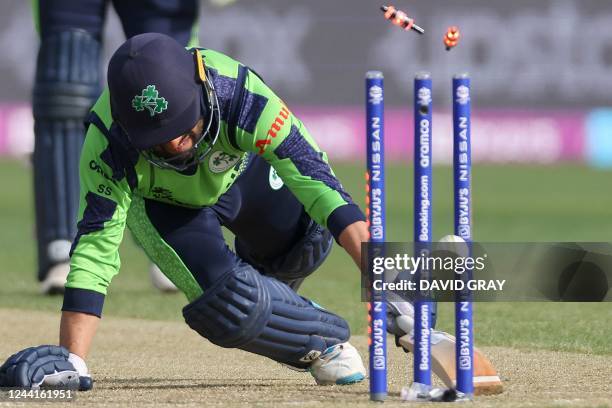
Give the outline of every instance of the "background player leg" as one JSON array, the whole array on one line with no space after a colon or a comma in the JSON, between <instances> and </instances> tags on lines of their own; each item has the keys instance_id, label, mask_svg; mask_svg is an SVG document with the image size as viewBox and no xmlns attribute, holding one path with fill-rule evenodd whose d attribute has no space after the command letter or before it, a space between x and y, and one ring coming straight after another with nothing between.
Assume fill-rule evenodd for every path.
<instances>
[{"instance_id":1,"label":"background player leg","mask_svg":"<svg viewBox=\"0 0 612 408\"><path fill-rule=\"evenodd\" d=\"M38 244L38 278L42 283L41 288L44 293L61 293L69 269L68 258L71 242L75 235L78 205L79 185L78 173L80 152L85 132L83 120L99 93L100 73L100 37L104 12L105 0L39 0L39 26L41 42L37 60L37 67L32 99L35 124L35 145L33 158L37 240Z\"/></svg>"},{"instance_id":2,"label":"background player leg","mask_svg":"<svg viewBox=\"0 0 612 408\"><path fill-rule=\"evenodd\" d=\"M113 5L121 21L127 38L143 33L154 32L165 34L173 38L178 42L187 46L197 46L197 21L199 0L143 0L135 1L113 0Z\"/></svg>"}]
</instances>

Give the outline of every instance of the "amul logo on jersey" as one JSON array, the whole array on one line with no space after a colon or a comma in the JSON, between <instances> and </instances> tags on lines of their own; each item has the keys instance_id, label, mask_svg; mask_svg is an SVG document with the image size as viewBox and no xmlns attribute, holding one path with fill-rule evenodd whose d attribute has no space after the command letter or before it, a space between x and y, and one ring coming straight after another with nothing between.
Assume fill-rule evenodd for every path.
<instances>
[{"instance_id":1,"label":"amul logo on jersey","mask_svg":"<svg viewBox=\"0 0 612 408\"><path fill-rule=\"evenodd\" d=\"M383 91L381 87L376 85L373 86L369 88L369 101L371 104L378 105L383 102Z\"/></svg>"},{"instance_id":2,"label":"amul logo on jersey","mask_svg":"<svg viewBox=\"0 0 612 408\"><path fill-rule=\"evenodd\" d=\"M290 113L287 107L283 105L280 111L276 116L274 121L268 130L266 134L266 139L256 141L256 147L259 148L259 153L260 155L264 153L267 146L271 143L271 139L276 137L278 133L282 128L289 117Z\"/></svg>"}]
</instances>

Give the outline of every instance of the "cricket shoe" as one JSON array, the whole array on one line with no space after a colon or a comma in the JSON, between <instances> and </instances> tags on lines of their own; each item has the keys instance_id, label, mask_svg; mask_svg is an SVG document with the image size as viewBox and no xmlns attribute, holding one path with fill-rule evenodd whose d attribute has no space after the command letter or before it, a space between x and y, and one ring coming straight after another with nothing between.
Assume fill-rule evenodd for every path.
<instances>
[{"instance_id":1,"label":"cricket shoe","mask_svg":"<svg viewBox=\"0 0 612 408\"><path fill-rule=\"evenodd\" d=\"M64 293L64 286L66 282L68 274L70 270L70 262L63 262L65 263L60 263L53 266L48 270L44 280L41 283L41 293L48 295L56 295Z\"/></svg>"},{"instance_id":2,"label":"cricket shoe","mask_svg":"<svg viewBox=\"0 0 612 408\"><path fill-rule=\"evenodd\" d=\"M361 358L357 350L349 343L346 342L327 348L311 365L309 370L318 385L344 385L357 383L363 380L367 374Z\"/></svg>"}]
</instances>

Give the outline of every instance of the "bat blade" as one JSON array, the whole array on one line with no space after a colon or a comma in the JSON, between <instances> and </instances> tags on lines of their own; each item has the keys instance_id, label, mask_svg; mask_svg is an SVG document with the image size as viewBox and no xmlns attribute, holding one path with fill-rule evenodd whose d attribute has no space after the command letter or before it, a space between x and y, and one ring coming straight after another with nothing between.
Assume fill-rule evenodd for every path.
<instances>
[{"instance_id":1,"label":"bat blade","mask_svg":"<svg viewBox=\"0 0 612 408\"><path fill-rule=\"evenodd\" d=\"M434 374L440 378L448 388L455 388L456 384L455 353L455 338L447 333L437 331L433 331L431 336L432 342L431 348L432 368ZM478 348L474 348L474 391L475 395L491 395L503 393L503 385L499 376L495 368L487 357ZM414 352L414 339L412 335L408 334L400 337L398 341L401 346L411 352Z\"/></svg>"}]
</instances>

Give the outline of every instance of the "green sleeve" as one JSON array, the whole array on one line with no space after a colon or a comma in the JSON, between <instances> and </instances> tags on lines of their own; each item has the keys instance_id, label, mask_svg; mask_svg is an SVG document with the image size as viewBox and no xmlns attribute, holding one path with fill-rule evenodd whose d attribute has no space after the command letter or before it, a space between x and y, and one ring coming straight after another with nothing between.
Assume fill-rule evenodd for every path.
<instances>
[{"instance_id":1,"label":"green sleeve","mask_svg":"<svg viewBox=\"0 0 612 408\"><path fill-rule=\"evenodd\" d=\"M77 237L74 242L71 257L71 266L66 288L88 289L104 294L113 277L118 273L120 262L118 249L122 239L128 211L131 201L131 191L125 178L121 180L113 179L113 170L105 160L105 152L109 148L107 139L95 125L90 124L80 158L80 200Z\"/></svg>"},{"instance_id":2,"label":"green sleeve","mask_svg":"<svg viewBox=\"0 0 612 408\"><path fill-rule=\"evenodd\" d=\"M251 72L246 83L247 91L268 99L251 134L238 128L237 143L243 150L257 153L273 166L282 180L302 204L309 215L320 225L328 226L328 217L338 208L353 203L351 197L346 193L330 167L325 153L321 151L301 121L292 113L281 99L257 76Z\"/></svg>"}]
</instances>

